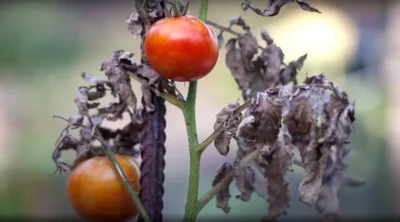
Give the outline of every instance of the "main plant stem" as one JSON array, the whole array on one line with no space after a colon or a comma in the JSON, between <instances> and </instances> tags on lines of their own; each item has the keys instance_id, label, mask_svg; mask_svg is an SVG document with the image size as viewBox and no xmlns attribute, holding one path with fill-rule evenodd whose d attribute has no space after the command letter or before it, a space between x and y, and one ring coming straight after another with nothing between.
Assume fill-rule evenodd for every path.
<instances>
[{"instance_id":1,"label":"main plant stem","mask_svg":"<svg viewBox=\"0 0 400 222\"><path fill-rule=\"evenodd\" d=\"M184 217L184 221L194 221L196 217L196 212L198 196L199 181L200 161L200 155L196 152L196 148L198 145L197 131L196 127L195 110L196 97L197 85L197 81L190 82L189 89L187 99L183 110L186 126L189 143L190 163L190 167L189 184L186 205L185 213Z\"/></svg>"},{"instance_id":2,"label":"main plant stem","mask_svg":"<svg viewBox=\"0 0 400 222\"><path fill-rule=\"evenodd\" d=\"M197 134L195 113L196 103L197 85L197 81L190 82L187 99L183 110L186 126L189 143L190 161L190 167L189 184L186 205L184 219L185 222L191 222L195 221L198 214L198 198L199 182L200 164L200 160L201 152L197 152L196 148L199 146ZM200 14L199 19L205 22L207 18L208 0L201 0L200 10Z\"/></svg>"}]
</instances>

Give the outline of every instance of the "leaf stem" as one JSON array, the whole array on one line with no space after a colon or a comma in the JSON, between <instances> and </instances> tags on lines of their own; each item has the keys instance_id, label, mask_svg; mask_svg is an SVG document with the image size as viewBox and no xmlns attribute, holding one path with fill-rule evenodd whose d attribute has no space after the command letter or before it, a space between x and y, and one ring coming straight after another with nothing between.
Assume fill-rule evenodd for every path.
<instances>
[{"instance_id":1,"label":"leaf stem","mask_svg":"<svg viewBox=\"0 0 400 222\"><path fill-rule=\"evenodd\" d=\"M214 196L224 188L229 185L232 180L234 175L234 171L233 170L227 174L222 180L211 189L201 198L200 199L197 206L197 213L199 213L208 202L212 200ZM240 164L247 164L257 158L260 153L260 151L258 150L254 150L256 151L251 152L240 161Z\"/></svg>"},{"instance_id":2,"label":"leaf stem","mask_svg":"<svg viewBox=\"0 0 400 222\"><path fill-rule=\"evenodd\" d=\"M205 140L201 143L200 143L196 149L196 153L197 152L201 154L218 136L224 132L225 129L222 125L217 129ZM249 100L243 104L236 109L233 113L234 116L238 115L240 113L244 110L249 107L251 100ZM228 116L227 118L229 118Z\"/></svg>"},{"instance_id":3,"label":"leaf stem","mask_svg":"<svg viewBox=\"0 0 400 222\"><path fill-rule=\"evenodd\" d=\"M96 128L95 138L104 146L101 146L101 147L110 160L112 164L116 170L123 183L136 207L143 218L146 222L151 222L151 220L144 207L138 195L135 191L124 172L111 151L111 146L108 142L104 140L99 131Z\"/></svg>"}]
</instances>

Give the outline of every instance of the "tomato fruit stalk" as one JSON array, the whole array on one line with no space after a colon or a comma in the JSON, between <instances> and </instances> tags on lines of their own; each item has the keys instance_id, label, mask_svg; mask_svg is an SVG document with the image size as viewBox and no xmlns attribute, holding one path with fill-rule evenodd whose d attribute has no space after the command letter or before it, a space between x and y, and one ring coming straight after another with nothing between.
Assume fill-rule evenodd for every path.
<instances>
[{"instance_id":1,"label":"tomato fruit stalk","mask_svg":"<svg viewBox=\"0 0 400 222\"><path fill-rule=\"evenodd\" d=\"M168 79L181 82L186 81L195 81L209 74L214 67L217 61L219 53L218 42L216 34L210 27L200 20L190 15L184 15L184 16L165 18L158 21L152 25L146 36L144 47L146 57L152 68L162 76Z\"/></svg>"},{"instance_id":2,"label":"tomato fruit stalk","mask_svg":"<svg viewBox=\"0 0 400 222\"><path fill-rule=\"evenodd\" d=\"M73 207L79 215L88 220L103 221L125 221L138 215L138 211L136 207L133 203L124 185L117 172L110 161L107 156L97 156L84 161L75 167L72 172L68 182L68 193L70 201ZM137 194L140 189L140 185L139 181L140 177L139 164L133 157L129 156L115 155L115 157Z\"/></svg>"}]
</instances>

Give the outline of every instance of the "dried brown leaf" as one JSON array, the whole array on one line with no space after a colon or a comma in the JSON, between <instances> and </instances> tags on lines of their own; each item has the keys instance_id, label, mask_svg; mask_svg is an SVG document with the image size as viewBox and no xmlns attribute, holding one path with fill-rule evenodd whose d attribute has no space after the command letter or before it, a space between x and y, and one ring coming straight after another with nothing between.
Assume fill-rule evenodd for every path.
<instances>
[{"instance_id":1,"label":"dried brown leaf","mask_svg":"<svg viewBox=\"0 0 400 222\"><path fill-rule=\"evenodd\" d=\"M150 84L150 85L154 85L161 76L154 70L151 67L144 64L140 64L137 69L136 74L149 80Z\"/></svg>"},{"instance_id":2,"label":"dried brown leaf","mask_svg":"<svg viewBox=\"0 0 400 222\"><path fill-rule=\"evenodd\" d=\"M287 172L290 168L290 165L287 164L291 162L292 155L291 151L286 148L286 144L284 136L284 131L281 131L278 139L275 143L273 148L271 160L266 168L265 172L265 176L268 181L268 195L269 207L268 212L263 219L272 220L279 219L280 216L284 215L289 208L290 200L289 182L288 181Z\"/></svg>"},{"instance_id":3,"label":"dried brown leaf","mask_svg":"<svg viewBox=\"0 0 400 222\"><path fill-rule=\"evenodd\" d=\"M145 102L145 107L147 112L153 112L155 109L155 107L153 103L152 102L152 93L151 88L149 82L145 81L143 81L141 86L142 94L144 95L142 95Z\"/></svg>"},{"instance_id":4,"label":"dried brown leaf","mask_svg":"<svg viewBox=\"0 0 400 222\"><path fill-rule=\"evenodd\" d=\"M255 117L253 116L246 116L240 123L237 130L236 135L239 150L248 151L254 150L256 149L254 145L255 142L257 137L256 136L256 128L252 125L255 121Z\"/></svg>"},{"instance_id":5,"label":"dried brown leaf","mask_svg":"<svg viewBox=\"0 0 400 222\"><path fill-rule=\"evenodd\" d=\"M242 27L242 29L248 32L250 31L250 28L245 22L242 18L243 17L237 16L239 17L235 17L229 20L230 27L233 27L231 26L236 25Z\"/></svg>"},{"instance_id":6,"label":"dried brown leaf","mask_svg":"<svg viewBox=\"0 0 400 222\"><path fill-rule=\"evenodd\" d=\"M238 43L242 60L246 71L250 71L254 70L254 66L252 62L253 57L257 54L258 50L258 45L256 37L254 36L250 33L246 33L241 35L240 35L238 39Z\"/></svg>"},{"instance_id":7,"label":"dried brown leaf","mask_svg":"<svg viewBox=\"0 0 400 222\"><path fill-rule=\"evenodd\" d=\"M268 44L266 45L270 45L273 44L274 40L273 39L266 30L262 29L261 32L261 36L263 40Z\"/></svg>"},{"instance_id":8,"label":"dried brown leaf","mask_svg":"<svg viewBox=\"0 0 400 222\"><path fill-rule=\"evenodd\" d=\"M298 71L299 70L303 67L304 62L307 57L307 54L306 54L296 59L298 60L291 61L288 66L288 67L283 68L280 72L280 83L284 85L290 82L292 82L295 84L297 84L297 80L296 79Z\"/></svg>"},{"instance_id":9,"label":"dried brown leaf","mask_svg":"<svg viewBox=\"0 0 400 222\"><path fill-rule=\"evenodd\" d=\"M126 21L127 24L128 22L128 30L132 33L133 37L134 38L135 38L140 35L143 29L142 22L140 21L139 14L136 12L132 12L129 17Z\"/></svg>"},{"instance_id":10,"label":"dried brown leaf","mask_svg":"<svg viewBox=\"0 0 400 222\"><path fill-rule=\"evenodd\" d=\"M232 137L234 137L237 130L238 126L242 119L242 115L241 114L234 116L233 113L240 105L239 101L236 101L236 103L231 103L226 107L223 108L216 116L216 121L214 125L214 130L217 130L221 125L225 128L224 132L217 137L214 142L216 148L220 154L225 156L228 154L230 142Z\"/></svg>"},{"instance_id":11,"label":"dried brown leaf","mask_svg":"<svg viewBox=\"0 0 400 222\"><path fill-rule=\"evenodd\" d=\"M125 60L133 55L132 53L128 53L123 50L116 50L110 58L103 62L101 67L101 71L104 71L110 83L111 89L112 87L112 92L114 96L118 94L121 100L122 100L130 107L135 111L137 106L137 99L132 89L129 76L126 71L120 63L120 58L124 58Z\"/></svg>"},{"instance_id":12,"label":"dried brown leaf","mask_svg":"<svg viewBox=\"0 0 400 222\"><path fill-rule=\"evenodd\" d=\"M268 0L267 3L267 7L264 9L260 9L253 5L251 1L249 0L245 0L245 1L242 5L242 9L245 10L250 9L256 13L257 14L261 16L267 17L268 16L276 16L280 11L281 7L285 5L286 4L294 2L294 0ZM301 8L306 11L312 12L316 12L320 13L320 11L312 7L303 0L296 0L296 1Z\"/></svg>"},{"instance_id":13,"label":"dried brown leaf","mask_svg":"<svg viewBox=\"0 0 400 222\"><path fill-rule=\"evenodd\" d=\"M256 138L254 143L256 148L264 151L269 152L271 147L275 142L278 136L281 125L282 105L279 101L275 101L269 97L267 93L260 92L252 101L252 103L249 109L249 113L245 116L253 116L255 120L252 124L255 129L255 134L252 136Z\"/></svg>"},{"instance_id":14,"label":"dried brown leaf","mask_svg":"<svg viewBox=\"0 0 400 222\"><path fill-rule=\"evenodd\" d=\"M232 181L232 178L231 181L222 189L216 195L217 208L218 208L222 209L227 215L230 211L229 202L231 196L230 193L229 186ZM213 178L212 185L213 187L220 183L223 178L227 175L233 171L233 169L232 165L228 163L225 163L218 167L217 172L214 179Z\"/></svg>"},{"instance_id":15,"label":"dried brown leaf","mask_svg":"<svg viewBox=\"0 0 400 222\"><path fill-rule=\"evenodd\" d=\"M297 4L304 10L306 11L313 12L322 13L317 9L312 7L307 3L303 0L296 0Z\"/></svg>"},{"instance_id":16,"label":"dried brown leaf","mask_svg":"<svg viewBox=\"0 0 400 222\"><path fill-rule=\"evenodd\" d=\"M254 192L255 175L251 167L244 165L243 167L240 163L235 165L234 170L234 177L236 184L237 187L240 193L240 194L235 197L245 202L246 202L250 200L253 192Z\"/></svg>"},{"instance_id":17,"label":"dried brown leaf","mask_svg":"<svg viewBox=\"0 0 400 222\"><path fill-rule=\"evenodd\" d=\"M261 59L266 65L263 76L264 81L266 85L266 89L278 86L280 82L280 73L282 62L283 64L284 55L280 47L279 47L275 44L270 44L263 50L261 55L260 57Z\"/></svg>"},{"instance_id":18,"label":"dried brown leaf","mask_svg":"<svg viewBox=\"0 0 400 222\"><path fill-rule=\"evenodd\" d=\"M95 108L99 105L101 104L97 103L89 103L88 100L89 102L88 88L82 86L81 88L80 86L75 96L74 101L78 109L80 115L88 116L89 114L89 109Z\"/></svg>"},{"instance_id":19,"label":"dried brown leaf","mask_svg":"<svg viewBox=\"0 0 400 222\"><path fill-rule=\"evenodd\" d=\"M93 84L104 84L108 82L107 79L102 78L98 78L91 75L86 74L88 73L83 72L81 75L81 76L85 82Z\"/></svg>"}]
</instances>

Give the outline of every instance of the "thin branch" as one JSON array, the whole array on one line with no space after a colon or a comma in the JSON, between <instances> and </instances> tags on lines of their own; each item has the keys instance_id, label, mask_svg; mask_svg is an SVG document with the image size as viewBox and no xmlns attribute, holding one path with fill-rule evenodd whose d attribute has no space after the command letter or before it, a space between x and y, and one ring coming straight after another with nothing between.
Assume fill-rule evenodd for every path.
<instances>
[{"instance_id":1,"label":"thin branch","mask_svg":"<svg viewBox=\"0 0 400 222\"><path fill-rule=\"evenodd\" d=\"M162 92L155 88L156 87L151 87L151 90L157 95L158 95L167 101L179 108L183 110L184 106L184 102L180 100L174 96L168 93ZM136 80L137 81L141 83L144 81L146 81L145 79L134 74L130 72L128 72L128 74L131 78Z\"/></svg>"},{"instance_id":2,"label":"thin branch","mask_svg":"<svg viewBox=\"0 0 400 222\"><path fill-rule=\"evenodd\" d=\"M210 136L197 146L196 151L196 152L201 153L220 135L224 132L225 128L221 125L218 129L213 132ZM236 109L235 110L233 113L234 116L236 116L242 112L244 110L250 106L251 102L251 100L249 100L243 104ZM225 121L229 118L228 116Z\"/></svg>"},{"instance_id":3,"label":"thin branch","mask_svg":"<svg viewBox=\"0 0 400 222\"><path fill-rule=\"evenodd\" d=\"M222 180L206 193L203 197L199 199L197 208L197 212L200 212L205 205L210 201L212 200L215 195L227 186L229 185L233 178L234 174L234 170L233 170L227 174ZM240 164L244 164L243 165L247 164L252 161L259 156L260 152L260 150L256 150L252 152L251 152L240 161Z\"/></svg>"},{"instance_id":4,"label":"thin branch","mask_svg":"<svg viewBox=\"0 0 400 222\"><path fill-rule=\"evenodd\" d=\"M135 191L125 173L115 158L112 152L111 151L112 148L110 144L106 141L105 141L100 132L99 132L96 127L94 137L104 146L101 146L101 147L108 157L122 180L125 187L128 191L133 201L139 212L143 218L146 222L150 222L151 220L149 216L144 208L143 204L142 204L138 195Z\"/></svg>"},{"instance_id":5,"label":"thin branch","mask_svg":"<svg viewBox=\"0 0 400 222\"><path fill-rule=\"evenodd\" d=\"M223 27L225 26L220 25L209 20L207 20L206 23L207 24L212 26L222 31L230 33L237 36L241 36L243 34L238 32L237 32L233 30L228 27Z\"/></svg>"}]
</instances>

